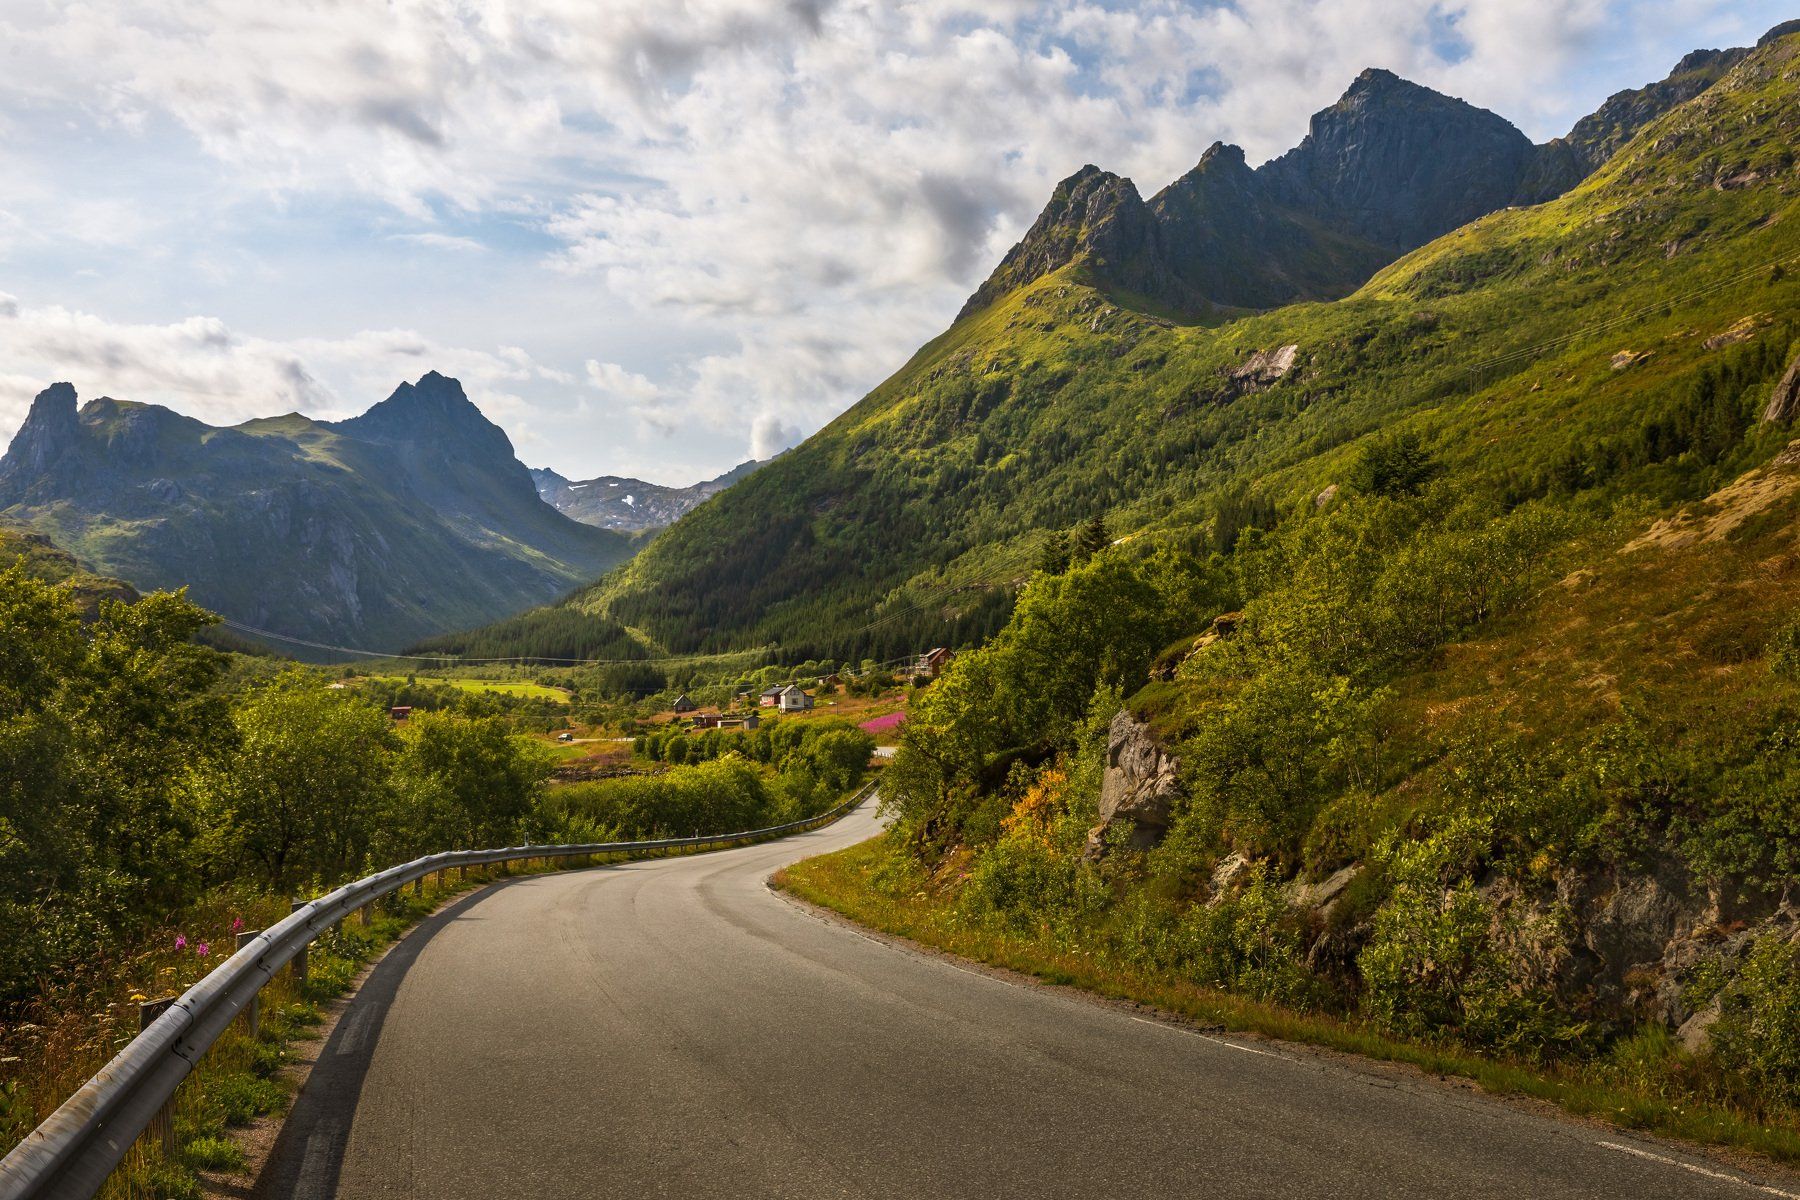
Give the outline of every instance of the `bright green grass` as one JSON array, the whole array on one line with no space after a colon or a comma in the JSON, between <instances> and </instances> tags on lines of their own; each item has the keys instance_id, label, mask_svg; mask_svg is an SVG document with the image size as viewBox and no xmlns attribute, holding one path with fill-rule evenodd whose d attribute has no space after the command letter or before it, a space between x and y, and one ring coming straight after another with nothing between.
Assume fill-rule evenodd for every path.
<instances>
[{"instance_id":1,"label":"bright green grass","mask_svg":"<svg viewBox=\"0 0 1800 1200\"><path fill-rule=\"evenodd\" d=\"M564 689L545 686L534 682L514 680L490 680L477 678L432 676L420 674L413 677L417 682L449 686L472 692L492 692L525 698L545 699L562 704L569 704L569 693ZM392 683L406 683L406 676L383 675L366 677Z\"/></svg>"}]
</instances>

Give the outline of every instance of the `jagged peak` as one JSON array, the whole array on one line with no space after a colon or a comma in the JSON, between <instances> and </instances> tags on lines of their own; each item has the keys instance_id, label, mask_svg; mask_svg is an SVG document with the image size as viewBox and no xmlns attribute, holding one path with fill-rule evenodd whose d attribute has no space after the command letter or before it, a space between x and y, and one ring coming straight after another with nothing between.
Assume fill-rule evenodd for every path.
<instances>
[{"instance_id":1,"label":"jagged peak","mask_svg":"<svg viewBox=\"0 0 1800 1200\"><path fill-rule=\"evenodd\" d=\"M333 424L333 428L360 437L400 441L427 441L453 430L506 441L505 434L487 418L467 396L459 380L431 370L412 383L403 382L390 395L357 417Z\"/></svg>"}]
</instances>

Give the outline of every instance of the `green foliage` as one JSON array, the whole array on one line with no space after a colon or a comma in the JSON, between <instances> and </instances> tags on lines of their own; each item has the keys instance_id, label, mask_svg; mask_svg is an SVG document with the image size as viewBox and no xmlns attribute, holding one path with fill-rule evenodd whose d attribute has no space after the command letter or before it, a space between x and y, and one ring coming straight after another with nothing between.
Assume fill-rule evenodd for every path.
<instances>
[{"instance_id":1,"label":"green foliage","mask_svg":"<svg viewBox=\"0 0 1800 1200\"><path fill-rule=\"evenodd\" d=\"M1392 839L1381 849L1381 864L1394 886L1388 900L1376 911L1371 938L1357 961L1366 985L1366 1005L1379 1024L1402 1035L1427 1038L1452 1035L1466 1042L1532 1055L1578 1043L1588 1032L1580 1023L1563 1016L1549 987L1547 963L1532 960L1530 942L1554 946L1563 913L1516 917L1499 912L1466 875L1468 861L1488 835L1484 829L1454 820L1419 843Z\"/></svg>"},{"instance_id":2,"label":"green foliage","mask_svg":"<svg viewBox=\"0 0 1800 1200\"><path fill-rule=\"evenodd\" d=\"M186 1165L197 1170L224 1171L237 1172L247 1168L247 1159L242 1148L230 1137L219 1135L205 1135L189 1140L182 1148L182 1158Z\"/></svg>"},{"instance_id":3,"label":"green foliage","mask_svg":"<svg viewBox=\"0 0 1800 1200\"><path fill-rule=\"evenodd\" d=\"M1711 1030L1714 1052L1721 1063L1740 1072L1771 1104L1800 1105L1800 949L1775 933L1756 939L1734 981L1720 993L1720 1017Z\"/></svg>"},{"instance_id":4,"label":"green foliage","mask_svg":"<svg viewBox=\"0 0 1800 1200\"><path fill-rule=\"evenodd\" d=\"M1397 498L1417 495L1442 469L1424 447L1418 433L1404 431L1393 435L1374 439L1366 443L1349 472L1348 481L1358 490L1368 494Z\"/></svg>"}]
</instances>

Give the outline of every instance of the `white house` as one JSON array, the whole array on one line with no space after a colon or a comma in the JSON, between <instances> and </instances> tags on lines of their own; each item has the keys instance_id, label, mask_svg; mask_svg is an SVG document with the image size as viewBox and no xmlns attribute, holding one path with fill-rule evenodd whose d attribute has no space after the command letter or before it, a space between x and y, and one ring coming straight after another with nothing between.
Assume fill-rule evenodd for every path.
<instances>
[{"instance_id":1,"label":"white house","mask_svg":"<svg viewBox=\"0 0 1800 1200\"><path fill-rule=\"evenodd\" d=\"M779 710L784 713L805 711L814 708L814 698L795 684L790 684L780 692L778 699Z\"/></svg>"}]
</instances>

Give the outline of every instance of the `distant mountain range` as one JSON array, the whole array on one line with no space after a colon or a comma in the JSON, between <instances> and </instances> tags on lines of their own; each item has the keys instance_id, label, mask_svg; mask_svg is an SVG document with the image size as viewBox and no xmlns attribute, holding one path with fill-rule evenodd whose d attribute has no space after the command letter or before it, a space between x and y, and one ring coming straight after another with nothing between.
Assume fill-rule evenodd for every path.
<instances>
[{"instance_id":1,"label":"distant mountain range","mask_svg":"<svg viewBox=\"0 0 1800 1200\"><path fill-rule=\"evenodd\" d=\"M643 532L667 526L704 501L760 468L767 460L750 460L715 478L681 488L659 485L628 477L606 476L575 482L546 467L530 470L540 498L571 518L594 526L626 533Z\"/></svg>"},{"instance_id":2,"label":"distant mountain range","mask_svg":"<svg viewBox=\"0 0 1800 1200\"><path fill-rule=\"evenodd\" d=\"M99 397L79 407L74 386L61 382L42 391L0 463L0 521L47 535L89 569L145 589L189 586L195 600L249 629L358 649L391 650L450 628L479 624L554 597L622 562L634 548L629 536L573 521L542 501L504 432L483 416L456 381L432 372L351 420L327 423L293 413L220 429L157 406Z\"/></svg>"}]
</instances>

